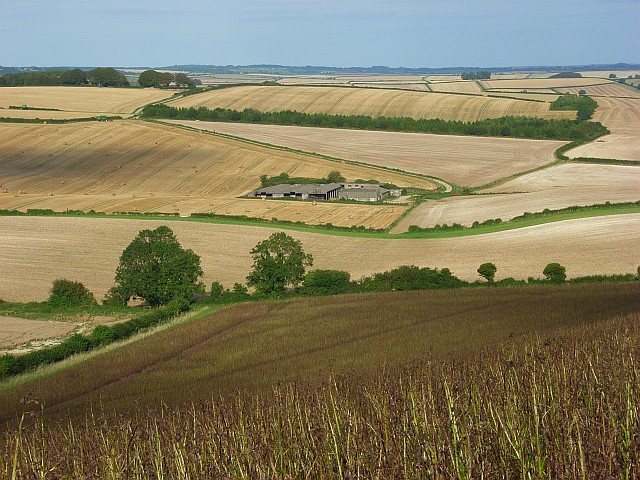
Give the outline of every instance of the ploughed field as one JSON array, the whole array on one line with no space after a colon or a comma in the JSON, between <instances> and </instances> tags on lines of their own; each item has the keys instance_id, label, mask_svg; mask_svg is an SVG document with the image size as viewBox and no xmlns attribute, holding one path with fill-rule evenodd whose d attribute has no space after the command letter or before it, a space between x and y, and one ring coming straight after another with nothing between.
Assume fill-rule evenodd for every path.
<instances>
[{"instance_id":1,"label":"ploughed field","mask_svg":"<svg viewBox=\"0 0 640 480\"><path fill-rule=\"evenodd\" d=\"M381 166L437 177L462 186L480 186L523 171L530 170L555 161L554 151L566 142L554 141L500 138L369 131L307 127L173 120L168 122L244 138L270 144Z\"/></svg>"},{"instance_id":2,"label":"ploughed field","mask_svg":"<svg viewBox=\"0 0 640 480\"><path fill-rule=\"evenodd\" d=\"M96 115L123 115L132 114L138 108L146 104L164 99L173 95L175 91L152 89L85 87L67 87L57 86L47 87L40 86L36 87L10 87L0 88L0 117L25 118L57 119L90 117ZM42 110L9 110L9 106L23 106L34 108L56 109L52 111Z\"/></svg>"},{"instance_id":3,"label":"ploughed field","mask_svg":"<svg viewBox=\"0 0 640 480\"><path fill-rule=\"evenodd\" d=\"M478 279L477 268L482 262L494 262L498 268L497 278L512 277L524 279L530 276L542 278L542 271L549 262L558 262L565 266L570 277L599 274L613 274L635 272L640 256L640 243L636 240L640 226L640 214L626 214L571 220L489 234L455 238L425 239L366 238L291 231L287 233L303 242L303 249L314 256L314 268L347 270L354 279L403 265L415 265L450 269L458 277L469 280ZM169 224L184 248L190 248L201 257L205 285L217 280L230 288L234 282L244 283L252 265L250 250L276 230L266 227L187 222L100 218L38 217L0 217L0 242L3 246L3 254L0 258L0 298L9 301L40 301L47 298L53 281L59 277L80 281L101 300L112 285L120 254L140 230Z\"/></svg>"},{"instance_id":4,"label":"ploughed field","mask_svg":"<svg viewBox=\"0 0 640 480\"><path fill-rule=\"evenodd\" d=\"M279 150L173 127L137 121L120 121L59 125L28 125L0 124L0 157L3 161L0 183L0 209L22 209L47 208L57 211L76 210L110 212L154 212L177 213L207 212L303 222L312 224L329 223L339 226L362 225L373 228L385 228L407 209L401 206L299 202L274 202L237 198L260 186L260 175L274 176L286 171L291 176L324 178L333 170L338 170L348 179L374 179L402 186L412 186L430 190L437 188L434 183L426 179L359 165L331 161L312 156Z\"/></svg>"},{"instance_id":5,"label":"ploughed field","mask_svg":"<svg viewBox=\"0 0 640 480\"><path fill-rule=\"evenodd\" d=\"M474 121L489 118L497 118L510 115L549 118L575 118L575 112L567 111L550 111L548 103L532 102L512 99L438 93L430 93L377 89L332 87L254 86L244 86L213 91L181 98L168 102L172 107L204 107L212 109L219 108L242 110L249 108L261 111L277 111L292 110L307 113L318 113L340 115L358 115L436 119L467 121Z\"/></svg>"}]
</instances>

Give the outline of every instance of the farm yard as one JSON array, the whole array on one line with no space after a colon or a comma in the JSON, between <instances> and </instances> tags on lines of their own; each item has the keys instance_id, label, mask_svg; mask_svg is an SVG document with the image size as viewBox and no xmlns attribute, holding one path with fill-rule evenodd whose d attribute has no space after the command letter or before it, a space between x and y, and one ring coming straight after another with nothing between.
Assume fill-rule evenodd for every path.
<instances>
[{"instance_id":1,"label":"farm yard","mask_svg":"<svg viewBox=\"0 0 640 480\"><path fill-rule=\"evenodd\" d=\"M553 260L562 263L570 276L617 273L635 271L640 252L637 234L640 228L640 214L626 214L572 220L483 235L437 239L380 239L290 231L290 235L301 241L305 250L314 256L314 268L347 270L354 279L403 265L416 265L450 269L458 277L470 280L478 279L477 266L491 260L498 266L501 277L526 278L530 276L540 277L545 265ZM168 223L184 247L192 249L202 257L205 285L217 280L229 287L235 282L244 283L251 268L250 249L275 231L268 227L186 222L98 218L0 217L0 241L3 246L3 254L0 258L0 270L5 273L0 279L0 291L5 301L40 301L46 298L53 280L62 276L81 282L100 299L113 284L114 274L121 252L140 230Z\"/></svg>"},{"instance_id":2,"label":"farm yard","mask_svg":"<svg viewBox=\"0 0 640 480\"><path fill-rule=\"evenodd\" d=\"M533 169L555 161L554 151L566 142L502 138L478 137L367 131L288 126L192 121L181 120L168 122L240 137L261 142L330 156L440 178L461 186L476 186L483 185L520 172Z\"/></svg>"},{"instance_id":3,"label":"farm yard","mask_svg":"<svg viewBox=\"0 0 640 480\"><path fill-rule=\"evenodd\" d=\"M438 93L402 91L379 89L316 87L293 87L244 86L213 91L174 100L166 103L170 106L179 108L192 107L221 108L239 110L250 108L262 111L274 111L293 110L305 113L321 113L341 115L358 115L398 117L471 121L489 118L498 118L508 115L547 118L575 118L575 112L567 111L551 111L548 104L511 99Z\"/></svg>"},{"instance_id":4,"label":"farm yard","mask_svg":"<svg viewBox=\"0 0 640 480\"><path fill-rule=\"evenodd\" d=\"M101 88L97 87L66 87L55 86L51 87L13 87L0 89L0 117L43 118L49 118L53 119L87 117L98 115L122 115L133 114L136 109L146 104L164 99L173 95L176 91L152 89ZM61 111L31 110L8 110L9 106L21 106L26 105L32 108L40 108L55 109Z\"/></svg>"}]
</instances>

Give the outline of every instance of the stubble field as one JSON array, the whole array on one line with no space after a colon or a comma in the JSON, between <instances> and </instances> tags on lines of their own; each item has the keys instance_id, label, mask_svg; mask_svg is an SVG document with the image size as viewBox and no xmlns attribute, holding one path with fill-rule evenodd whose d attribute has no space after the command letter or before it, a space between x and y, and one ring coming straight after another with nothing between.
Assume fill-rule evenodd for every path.
<instances>
[{"instance_id":1,"label":"stubble field","mask_svg":"<svg viewBox=\"0 0 640 480\"><path fill-rule=\"evenodd\" d=\"M265 174L271 176L286 172L293 176L320 178L337 169L350 180L374 178L399 185L435 189L435 184L428 180L362 166L334 162L311 156L278 150L173 127L135 121L58 125L0 125L0 156L5 159L0 180L0 209L50 208L57 211L76 209L110 212L127 211L181 213L204 212L316 223L331 223L342 226L363 225L374 228L385 228L404 211L403 207L379 205L321 204L314 205L310 202L272 202L237 198L260 186L259 176Z\"/></svg>"},{"instance_id":2,"label":"stubble field","mask_svg":"<svg viewBox=\"0 0 640 480\"><path fill-rule=\"evenodd\" d=\"M17 346L36 340L46 339L65 336L76 329L76 325L69 322L29 320L20 318L4 316L0 316L0 349Z\"/></svg>"},{"instance_id":3,"label":"stubble field","mask_svg":"<svg viewBox=\"0 0 640 480\"><path fill-rule=\"evenodd\" d=\"M640 200L640 168L633 166L620 166L571 163L559 165L524 175L487 190L481 191L479 195L450 197L439 200L430 200L418 206L399 222L393 230L394 233L404 232L412 225L427 228L440 224L458 223L469 226L474 222L497 218L507 220L527 212L540 212L546 209L559 209L575 205L589 205L608 202L616 203L636 201Z\"/></svg>"},{"instance_id":4,"label":"stubble field","mask_svg":"<svg viewBox=\"0 0 640 480\"><path fill-rule=\"evenodd\" d=\"M485 235L440 239L379 239L355 237L338 237L320 234L293 231L288 233L302 242L304 249L314 256L314 268L347 270L355 279L402 265L416 265L450 269L462 279L478 279L476 269L482 262L494 262L498 268L498 278L512 276L516 278L541 277L544 266L551 262L559 262L566 266L569 277L596 274L610 274L635 271L640 255L640 244L637 240L637 233L640 229L640 214L628 214L566 221ZM165 224L171 227L184 247L192 249L201 256L205 284L220 280L228 288L235 282L244 283L251 268L250 250L276 230L271 228L184 222L145 221L141 220L34 217L0 217L0 241L3 246L3 254L0 258L0 299L16 301L42 300L47 297L52 281L57 278L70 278L81 282L101 299L113 283L115 269L122 251L140 230Z\"/></svg>"},{"instance_id":5,"label":"stubble field","mask_svg":"<svg viewBox=\"0 0 640 480\"><path fill-rule=\"evenodd\" d=\"M480 83L486 90L499 90L506 89L510 90L535 89L552 89L564 87L583 87L591 85L595 85L612 82L599 79L589 78L543 78L539 79L534 79L490 80L481 80Z\"/></svg>"},{"instance_id":6,"label":"stubble field","mask_svg":"<svg viewBox=\"0 0 640 480\"><path fill-rule=\"evenodd\" d=\"M462 186L479 186L524 171L536 168L555 161L554 151L565 142L518 139L514 139L369 131L307 127L192 121L170 121L200 129L213 131L267 143L385 167L437 177Z\"/></svg>"},{"instance_id":7,"label":"stubble field","mask_svg":"<svg viewBox=\"0 0 640 480\"><path fill-rule=\"evenodd\" d=\"M575 118L575 112L567 111L549 111L549 104L503 98L403 91L379 89L312 87L275 87L247 86L213 91L174 100L167 104L174 107L192 107L221 108L239 110L250 108L262 111L276 111L293 110L306 113L320 113L340 115L359 115L397 117L405 116L415 118L473 121L489 118L497 118L509 115L548 118Z\"/></svg>"},{"instance_id":8,"label":"stubble field","mask_svg":"<svg viewBox=\"0 0 640 480\"><path fill-rule=\"evenodd\" d=\"M176 90L143 89L88 87L66 87L55 86L51 87L8 87L0 89L0 107L7 109L0 111L0 116L21 116L25 118L71 118L91 116L97 114L130 114L143 105L170 97L174 94ZM47 108L60 110L64 112L49 111L7 110L8 106L21 106L26 105L32 108Z\"/></svg>"},{"instance_id":9,"label":"stubble field","mask_svg":"<svg viewBox=\"0 0 640 480\"><path fill-rule=\"evenodd\" d=\"M610 84L594 86L565 88L557 89L558 92L565 93L577 94L583 89L587 95L597 97L614 97L627 98L640 99L640 92L636 89L625 87L616 83L610 83Z\"/></svg>"}]
</instances>

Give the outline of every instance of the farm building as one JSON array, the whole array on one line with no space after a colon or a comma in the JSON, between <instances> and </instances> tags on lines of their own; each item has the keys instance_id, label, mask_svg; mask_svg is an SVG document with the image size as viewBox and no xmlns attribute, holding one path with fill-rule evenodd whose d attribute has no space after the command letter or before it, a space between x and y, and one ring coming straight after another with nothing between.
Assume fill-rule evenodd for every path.
<instances>
[{"instance_id":1,"label":"farm building","mask_svg":"<svg viewBox=\"0 0 640 480\"><path fill-rule=\"evenodd\" d=\"M281 184L268 187L263 187L252 192L249 196L264 198L293 198L319 200L332 200L343 199L360 201L365 202L373 202L381 200L390 194L389 190L375 184L328 183L330 184Z\"/></svg>"},{"instance_id":2,"label":"farm building","mask_svg":"<svg viewBox=\"0 0 640 480\"><path fill-rule=\"evenodd\" d=\"M264 187L256 190L251 194L256 197L267 198L293 198L323 200L333 200L339 198L339 192L343 186L336 183L329 183L327 184L281 184L268 187Z\"/></svg>"}]
</instances>

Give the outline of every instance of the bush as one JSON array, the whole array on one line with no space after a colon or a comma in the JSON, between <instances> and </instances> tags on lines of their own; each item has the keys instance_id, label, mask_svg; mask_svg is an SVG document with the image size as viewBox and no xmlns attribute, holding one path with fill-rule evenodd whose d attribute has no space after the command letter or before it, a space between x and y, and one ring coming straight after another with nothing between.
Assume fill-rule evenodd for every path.
<instances>
[{"instance_id":1,"label":"bush","mask_svg":"<svg viewBox=\"0 0 640 480\"><path fill-rule=\"evenodd\" d=\"M53 282L50 296L47 301L51 306L58 308L75 307L97 305L94 295L81 283L63 279L58 279Z\"/></svg>"},{"instance_id":2,"label":"bush","mask_svg":"<svg viewBox=\"0 0 640 480\"><path fill-rule=\"evenodd\" d=\"M566 279L566 268L558 263L550 263L544 268L543 273L547 280L553 283L563 283Z\"/></svg>"},{"instance_id":3,"label":"bush","mask_svg":"<svg viewBox=\"0 0 640 480\"><path fill-rule=\"evenodd\" d=\"M347 271L331 270L314 270L307 273L304 278L302 288L302 293L309 295L331 295L349 292L351 286L350 275Z\"/></svg>"}]
</instances>

